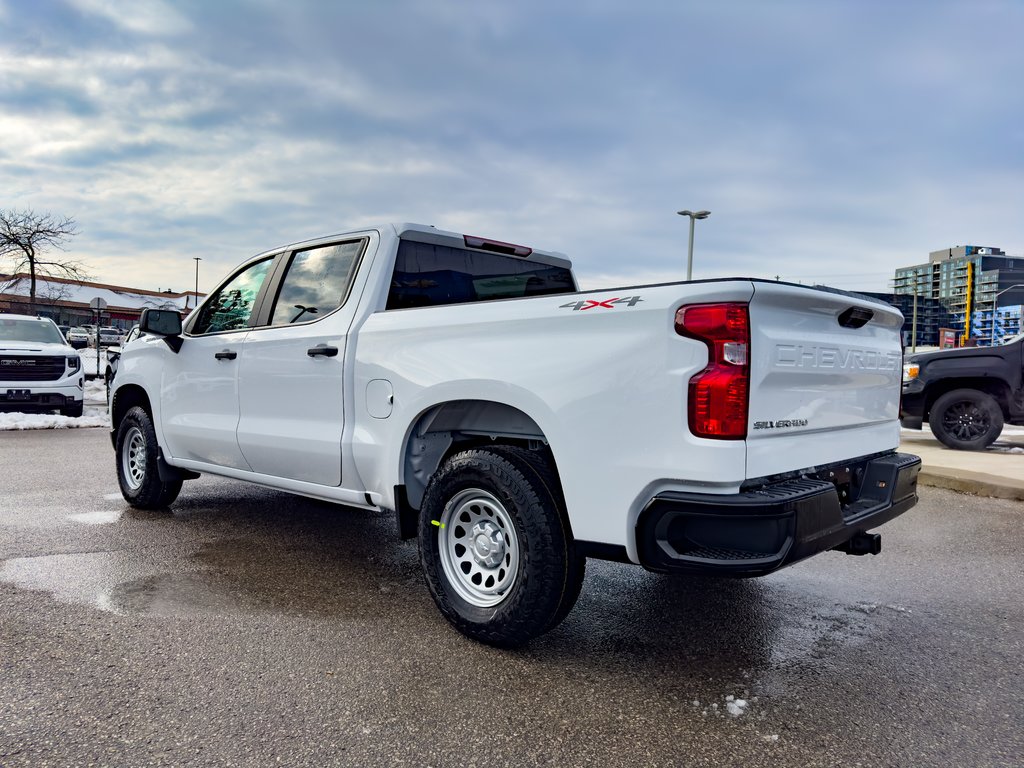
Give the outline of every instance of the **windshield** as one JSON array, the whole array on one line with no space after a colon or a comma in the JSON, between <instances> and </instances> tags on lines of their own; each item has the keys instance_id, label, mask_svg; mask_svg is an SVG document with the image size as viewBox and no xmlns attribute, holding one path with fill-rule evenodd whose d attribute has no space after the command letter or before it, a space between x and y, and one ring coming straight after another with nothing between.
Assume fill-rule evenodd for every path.
<instances>
[{"instance_id":1,"label":"windshield","mask_svg":"<svg viewBox=\"0 0 1024 768\"><path fill-rule=\"evenodd\" d=\"M0 341L15 341L64 344L64 339L55 325L49 322L27 319L0 318Z\"/></svg>"},{"instance_id":2,"label":"windshield","mask_svg":"<svg viewBox=\"0 0 1024 768\"><path fill-rule=\"evenodd\" d=\"M1021 340L1024 336L1024 332L1023 332L1003 340L999 342L999 346L1011 344Z\"/></svg>"}]
</instances>

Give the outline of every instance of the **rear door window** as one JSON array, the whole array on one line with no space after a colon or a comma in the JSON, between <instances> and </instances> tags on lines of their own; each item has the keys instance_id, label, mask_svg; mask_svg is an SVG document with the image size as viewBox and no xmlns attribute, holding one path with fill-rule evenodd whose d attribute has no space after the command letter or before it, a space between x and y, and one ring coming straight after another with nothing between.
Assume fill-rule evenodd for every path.
<instances>
[{"instance_id":1,"label":"rear door window","mask_svg":"<svg viewBox=\"0 0 1024 768\"><path fill-rule=\"evenodd\" d=\"M505 255L404 240L399 245L387 306L387 310L493 300L497 299L569 293L576 289L569 269Z\"/></svg>"},{"instance_id":2,"label":"rear door window","mask_svg":"<svg viewBox=\"0 0 1024 768\"><path fill-rule=\"evenodd\" d=\"M351 241L297 251L293 254L283 279L270 321L273 326L315 321L343 305L347 298L358 263L366 244L366 239Z\"/></svg>"}]
</instances>

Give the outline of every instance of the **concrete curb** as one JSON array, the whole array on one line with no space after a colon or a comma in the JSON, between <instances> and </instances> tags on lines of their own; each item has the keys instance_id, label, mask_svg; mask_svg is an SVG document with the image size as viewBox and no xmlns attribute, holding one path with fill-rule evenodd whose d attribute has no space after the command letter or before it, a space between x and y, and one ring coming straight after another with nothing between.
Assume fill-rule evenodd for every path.
<instances>
[{"instance_id":1,"label":"concrete curb","mask_svg":"<svg viewBox=\"0 0 1024 768\"><path fill-rule=\"evenodd\" d=\"M937 441L927 430L921 431L903 430L899 451L918 455L922 460L922 468L919 475L919 485L943 488L982 497L1024 501L1024 451L1014 453L1013 449L1024 449L1024 436L1012 433L1004 434L991 450L979 451L960 451L949 449Z\"/></svg>"},{"instance_id":2,"label":"concrete curb","mask_svg":"<svg viewBox=\"0 0 1024 768\"><path fill-rule=\"evenodd\" d=\"M919 485L943 488L985 497L1024 501L1024 483L1006 478L947 467L926 466L918 473Z\"/></svg>"}]
</instances>

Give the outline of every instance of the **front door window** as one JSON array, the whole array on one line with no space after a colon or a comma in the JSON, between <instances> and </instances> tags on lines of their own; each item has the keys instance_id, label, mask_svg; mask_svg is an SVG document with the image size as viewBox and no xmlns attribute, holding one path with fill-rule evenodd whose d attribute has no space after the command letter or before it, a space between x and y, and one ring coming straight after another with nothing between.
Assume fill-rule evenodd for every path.
<instances>
[{"instance_id":1,"label":"front door window","mask_svg":"<svg viewBox=\"0 0 1024 768\"><path fill-rule=\"evenodd\" d=\"M273 256L247 267L218 289L214 293L202 307L195 323L191 329L193 335L211 334L247 328L260 290L273 262Z\"/></svg>"}]
</instances>

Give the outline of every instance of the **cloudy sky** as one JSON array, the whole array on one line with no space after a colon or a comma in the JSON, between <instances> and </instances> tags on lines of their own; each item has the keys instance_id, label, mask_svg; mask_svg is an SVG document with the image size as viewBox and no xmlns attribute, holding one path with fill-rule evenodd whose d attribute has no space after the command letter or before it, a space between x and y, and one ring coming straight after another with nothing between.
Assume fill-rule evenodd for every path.
<instances>
[{"instance_id":1,"label":"cloudy sky","mask_svg":"<svg viewBox=\"0 0 1024 768\"><path fill-rule=\"evenodd\" d=\"M67 248L100 281L145 288L190 289L199 255L201 291L249 255L280 244L383 221L413 221L568 253L586 288L681 278L685 273L687 221L674 212L707 207L713 215L697 225L694 277L773 276L863 290L884 290L896 267L926 261L928 251L959 244L995 245L1024 256L1024 3L1017 1L754 2L484 0L0 0L0 206L73 216L81 232Z\"/></svg>"}]
</instances>

